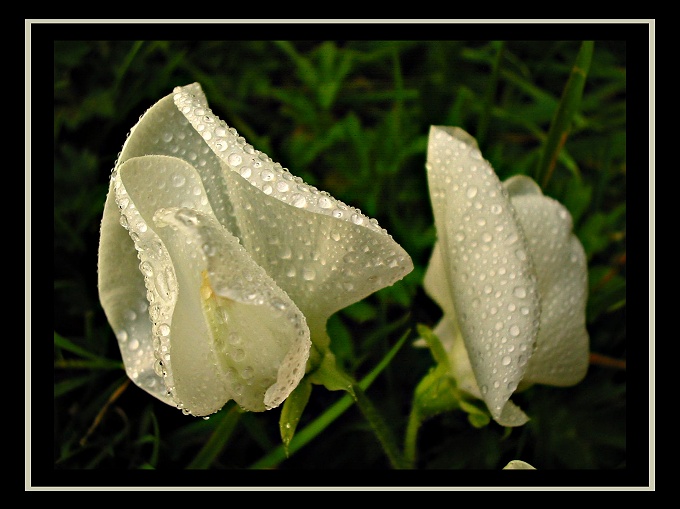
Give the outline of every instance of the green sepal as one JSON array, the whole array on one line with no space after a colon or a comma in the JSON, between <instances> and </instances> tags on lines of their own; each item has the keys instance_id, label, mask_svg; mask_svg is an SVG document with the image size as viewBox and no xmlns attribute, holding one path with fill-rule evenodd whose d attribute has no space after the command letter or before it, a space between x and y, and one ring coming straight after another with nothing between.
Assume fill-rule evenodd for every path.
<instances>
[{"instance_id":1,"label":"green sepal","mask_svg":"<svg viewBox=\"0 0 680 509\"><path fill-rule=\"evenodd\" d=\"M416 409L417 414L422 421L441 413L454 410L460 408L458 393L455 380L449 376L444 366L438 365L425 375L416 388L415 392L413 405Z\"/></svg>"},{"instance_id":2,"label":"green sepal","mask_svg":"<svg viewBox=\"0 0 680 509\"><path fill-rule=\"evenodd\" d=\"M480 408L474 404L464 399L459 400L460 408L465 411L468 415L468 420L474 427L479 429L484 427L488 425L491 421L491 417L489 413L483 409Z\"/></svg>"},{"instance_id":3,"label":"green sepal","mask_svg":"<svg viewBox=\"0 0 680 509\"><path fill-rule=\"evenodd\" d=\"M322 385L329 391L343 390L349 392L354 398L354 392L352 388L355 381L338 366L334 354L328 349L322 353L322 358L317 368L313 372L309 373L308 377L310 382L318 385Z\"/></svg>"},{"instance_id":4,"label":"green sepal","mask_svg":"<svg viewBox=\"0 0 680 509\"><path fill-rule=\"evenodd\" d=\"M425 340L437 364L444 367L448 372L449 366L449 362L447 353L436 334L428 327L419 323L417 326L417 331L420 337Z\"/></svg>"},{"instance_id":5,"label":"green sepal","mask_svg":"<svg viewBox=\"0 0 680 509\"><path fill-rule=\"evenodd\" d=\"M309 400L312 389L312 384L305 376L295 389L291 393L284 402L282 408L279 423L280 432L285 453L288 458L289 455L289 445L292 439L303 412Z\"/></svg>"},{"instance_id":6,"label":"green sepal","mask_svg":"<svg viewBox=\"0 0 680 509\"><path fill-rule=\"evenodd\" d=\"M464 394L459 390L455 379L449 372L449 362L448 355L436 334L427 326L419 324L417 327L418 333L426 342L432 354L437 365L421 381L416 390L414 403L417 407L417 412L422 420L444 412L460 409L467 413L469 422L476 428L481 428L489 424L491 418L489 413L468 400Z\"/></svg>"}]
</instances>

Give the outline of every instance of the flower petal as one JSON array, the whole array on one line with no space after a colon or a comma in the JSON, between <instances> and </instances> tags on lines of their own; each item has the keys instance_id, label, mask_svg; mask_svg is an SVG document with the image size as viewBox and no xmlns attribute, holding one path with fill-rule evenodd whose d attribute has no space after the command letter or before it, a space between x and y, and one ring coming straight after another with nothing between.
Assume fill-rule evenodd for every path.
<instances>
[{"instance_id":1,"label":"flower petal","mask_svg":"<svg viewBox=\"0 0 680 509\"><path fill-rule=\"evenodd\" d=\"M426 292L439 306L443 310L445 315L455 317L455 309L447 274L447 267L441 251L441 246L440 242L435 242L423 281L423 287ZM439 341L444 341L441 337Z\"/></svg>"},{"instance_id":2,"label":"flower petal","mask_svg":"<svg viewBox=\"0 0 680 509\"><path fill-rule=\"evenodd\" d=\"M117 166L134 157L149 155L165 155L182 159L195 168L200 168L199 177L216 218L234 235L238 237L238 230L232 205L228 200L227 184L223 178L220 160L214 152L210 150L203 138L187 120L183 113L178 110L173 100L172 93L156 103L142 115L139 121L132 129L118 158ZM182 187L183 183L179 180L173 182L173 187ZM189 89L200 92L200 87L196 84Z\"/></svg>"},{"instance_id":3,"label":"flower petal","mask_svg":"<svg viewBox=\"0 0 680 509\"><path fill-rule=\"evenodd\" d=\"M117 180L112 179L106 201L102 220L98 260L98 286L100 301L109 322L118 340L122 358L129 378L138 386L167 404L174 403L163 382L162 376L153 369L157 361L152 343L152 324L149 318L149 305L145 283L139 268L140 264L134 244L127 230L121 224L122 217L115 199L114 185L120 185Z\"/></svg>"},{"instance_id":4,"label":"flower petal","mask_svg":"<svg viewBox=\"0 0 680 509\"><path fill-rule=\"evenodd\" d=\"M585 325L585 312L588 290L586 257L582 245L572 231L573 226L571 216L564 206L552 198L544 196L532 179L517 175L504 183L528 241L537 277L542 309L541 324L534 353L527 367L524 383L538 383L560 386L574 385L583 379L587 371L589 346L588 334Z\"/></svg>"},{"instance_id":5,"label":"flower petal","mask_svg":"<svg viewBox=\"0 0 680 509\"><path fill-rule=\"evenodd\" d=\"M181 347L181 365L186 381L181 393L177 361L174 368L178 395L198 406L213 389L204 376L207 361L221 374L220 381L227 385L233 399L245 410L261 411L279 406L298 384L304 374L311 344L305 318L294 303L252 259L236 238L230 235L214 218L191 209L160 209L155 216L155 224L171 226L163 237L177 266L181 301L183 287L190 295L184 298L192 300L181 322L182 330L172 329L171 344L174 352ZM189 326L198 302L208 327L210 355L201 355L195 351L197 332Z\"/></svg>"},{"instance_id":6,"label":"flower petal","mask_svg":"<svg viewBox=\"0 0 680 509\"><path fill-rule=\"evenodd\" d=\"M241 242L251 255L290 296L315 327L324 328L327 318L335 312L402 278L413 269L411 258L378 223L326 193L308 185L263 153L255 149L209 110L204 96L198 84L176 88L174 98L177 107L223 163L223 175L232 205L237 212L236 217Z\"/></svg>"},{"instance_id":7,"label":"flower petal","mask_svg":"<svg viewBox=\"0 0 680 509\"><path fill-rule=\"evenodd\" d=\"M192 166L180 159L163 156L147 156L129 159L115 172L113 188L141 261L140 270L121 273L121 280L136 278L147 285L151 319L154 324L151 333L135 339L141 344L150 345L156 360L156 377L162 377L176 405L195 415L207 415L218 410L231 398L247 409L257 411L277 406L297 384L303 373L309 350L309 335L302 316L289 299L252 260L235 238L215 220L198 174ZM260 296L256 302L239 302L252 292ZM238 341L246 332L250 333L242 344ZM291 312L284 317L281 307ZM229 299L223 294L231 288ZM252 279L243 281L244 273ZM232 318L224 324L224 316Z\"/></svg>"},{"instance_id":8,"label":"flower petal","mask_svg":"<svg viewBox=\"0 0 680 509\"><path fill-rule=\"evenodd\" d=\"M524 235L508 196L489 163L483 159L474 139L459 128L432 126L429 139L427 165L431 199L445 267L459 324L480 391L494 419L501 424L509 426L522 425L528 418L508 400L522 379L536 343L540 313L539 299L535 276Z\"/></svg>"}]
</instances>

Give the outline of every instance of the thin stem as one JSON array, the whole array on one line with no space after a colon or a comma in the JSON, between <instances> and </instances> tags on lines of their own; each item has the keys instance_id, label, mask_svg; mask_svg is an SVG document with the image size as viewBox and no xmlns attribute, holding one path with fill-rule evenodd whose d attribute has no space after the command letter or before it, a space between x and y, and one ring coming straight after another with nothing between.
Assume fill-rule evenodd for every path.
<instances>
[{"instance_id":1,"label":"thin stem","mask_svg":"<svg viewBox=\"0 0 680 509\"><path fill-rule=\"evenodd\" d=\"M418 433L422 422L418 413L414 405L410 413L405 436L404 455L406 462L410 465L409 468L415 468L417 451L417 445Z\"/></svg>"},{"instance_id":2,"label":"thin stem","mask_svg":"<svg viewBox=\"0 0 680 509\"><path fill-rule=\"evenodd\" d=\"M352 388L354 395L354 400L379 440L393 468L398 469L409 469L410 465L401 453L391 430L384 420L382 416L375 406L356 383Z\"/></svg>"}]
</instances>

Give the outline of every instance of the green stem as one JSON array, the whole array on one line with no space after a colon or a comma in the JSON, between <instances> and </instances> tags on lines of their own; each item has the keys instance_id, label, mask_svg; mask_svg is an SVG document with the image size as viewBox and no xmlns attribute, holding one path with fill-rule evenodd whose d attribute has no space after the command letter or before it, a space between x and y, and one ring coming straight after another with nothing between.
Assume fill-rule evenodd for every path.
<instances>
[{"instance_id":1,"label":"green stem","mask_svg":"<svg viewBox=\"0 0 680 509\"><path fill-rule=\"evenodd\" d=\"M382 417L382 416L375 406L357 384L353 384L352 389L355 401L365 418L366 418L381 444L393 468L398 469L409 469L410 465L401 453L391 430Z\"/></svg>"},{"instance_id":2,"label":"green stem","mask_svg":"<svg viewBox=\"0 0 680 509\"><path fill-rule=\"evenodd\" d=\"M422 422L415 406L413 406L411 411L408 422L405 436L404 453L405 459L410 466L408 468L415 468L417 451L417 441L419 429Z\"/></svg>"}]
</instances>

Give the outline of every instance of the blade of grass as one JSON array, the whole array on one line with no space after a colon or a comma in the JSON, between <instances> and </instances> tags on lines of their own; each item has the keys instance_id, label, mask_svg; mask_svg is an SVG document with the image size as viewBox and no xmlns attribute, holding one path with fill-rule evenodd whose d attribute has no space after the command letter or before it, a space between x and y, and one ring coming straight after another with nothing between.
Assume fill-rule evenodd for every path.
<instances>
[{"instance_id":1,"label":"blade of grass","mask_svg":"<svg viewBox=\"0 0 680 509\"><path fill-rule=\"evenodd\" d=\"M232 435L243 411L236 404L224 413L217 427L199 452L187 467L187 469L206 469L210 467L215 460L223 451Z\"/></svg>"},{"instance_id":2,"label":"blade of grass","mask_svg":"<svg viewBox=\"0 0 680 509\"><path fill-rule=\"evenodd\" d=\"M503 57L505 46L504 41L495 41L494 44L497 48L496 55L493 63L492 74L485 92L482 114L480 115L479 122L477 127L476 136L479 146L483 146L490 119L494 99L498 85L500 64Z\"/></svg>"},{"instance_id":3,"label":"blade of grass","mask_svg":"<svg viewBox=\"0 0 680 509\"><path fill-rule=\"evenodd\" d=\"M311 441L347 410L353 404L354 400L350 395L346 394L320 416L295 435L288 446L288 455L293 454ZM389 364L409 336L410 329L399 340L376 367L357 384L364 392ZM286 452L282 443L252 465L250 469L262 469L273 468L286 459Z\"/></svg>"},{"instance_id":4,"label":"blade of grass","mask_svg":"<svg viewBox=\"0 0 680 509\"><path fill-rule=\"evenodd\" d=\"M548 135L541 154L536 173L536 181L541 184L542 189L546 188L552 175L559 154L566 141L570 131L573 118L580 104L586 79L592 58L594 41L583 41L570 75L564 90L559 104L551 123Z\"/></svg>"}]
</instances>

